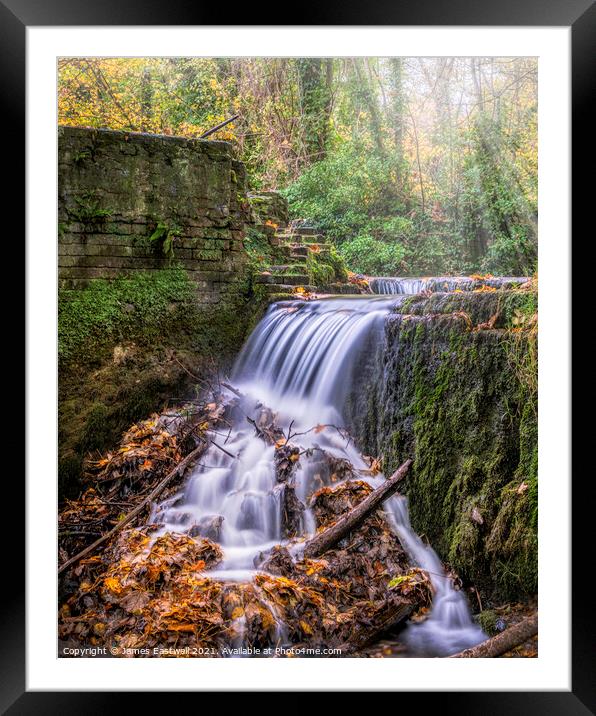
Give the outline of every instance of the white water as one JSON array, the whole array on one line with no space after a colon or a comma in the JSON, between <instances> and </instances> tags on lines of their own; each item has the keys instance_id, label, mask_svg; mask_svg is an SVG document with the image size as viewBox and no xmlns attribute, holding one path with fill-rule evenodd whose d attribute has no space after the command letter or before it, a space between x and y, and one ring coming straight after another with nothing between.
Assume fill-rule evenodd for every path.
<instances>
[{"instance_id":1,"label":"white water","mask_svg":"<svg viewBox=\"0 0 596 716\"><path fill-rule=\"evenodd\" d=\"M498 288L506 284L523 283L529 279L525 277L497 277L482 279L475 279L465 276L458 277L436 277L422 278L400 277L370 277L370 285L373 293L388 295L417 294L423 291L438 292L446 292L458 290L468 291L483 285Z\"/></svg>"},{"instance_id":2,"label":"white water","mask_svg":"<svg viewBox=\"0 0 596 716\"><path fill-rule=\"evenodd\" d=\"M247 342L237 361L231 380L244 393L231 432L210 435L215 444L208 449L181 494L159 505L152 520L164 524L163 530L202 534L222 544L224 561L210 576L230 580L247 580L253 576L260 553L281 542L281 486L276 480L273 448L260 439L246 415L259 422L264 405L276 412L276 424L291 432L302 449L314 448L311 456L301 455L295 484L297 497L307 506L310 495L326 482L316 448L349 461L358 472L369 467L342 429L341 411L359 360L376 331L380 332L386 315L399 297L338 298L305 302L284 302L271 307ZM424 623L408 626L403 635L413 654L446 655L482 641L486 637L471 619L464 594L455 590L435 552L421 541L410 526L406 499L394 496L384 504L401 543L415 563L428 571L435 593L431 615ZM314 520L306 508L300 530L305 537L314 531ZM377 487L385 478L361 476Z\"/></svg>"}]
</instances>

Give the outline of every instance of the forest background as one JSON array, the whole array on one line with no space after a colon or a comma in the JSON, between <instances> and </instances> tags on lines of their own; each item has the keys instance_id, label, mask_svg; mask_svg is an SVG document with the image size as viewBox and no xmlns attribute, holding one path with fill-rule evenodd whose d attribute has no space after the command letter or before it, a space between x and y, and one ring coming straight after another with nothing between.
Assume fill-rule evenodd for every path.
<instances>
[{"instance_id":1,"label":"forest background","mask_svg":"<svg viewBox=\"0 0 596 716\"><path fill-rule=\"evenodd\" d=\"M292 217L304 219L326 232L353 271L374 275L434 275L484 273L499 275L532 275L537 266L537 62L535 58L405 58L66 58L59 61L59 124L196 137L233 115L239 116L210 138L232 141L247 167L251 191L279 190L288 198Z\"/></svg>"}]
</instances>

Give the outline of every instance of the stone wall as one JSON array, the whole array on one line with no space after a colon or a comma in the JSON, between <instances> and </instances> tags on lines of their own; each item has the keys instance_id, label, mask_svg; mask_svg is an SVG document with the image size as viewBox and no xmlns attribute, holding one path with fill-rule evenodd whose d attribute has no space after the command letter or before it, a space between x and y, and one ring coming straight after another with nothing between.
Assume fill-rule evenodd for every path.
<instances>
[{"instance_id":1,"label":"stone wall","mask_svg":"<svg viewBox=\"0 0 596 716\"><path fill-rule=\"evenodd\" d=\"M217 303L222 296L234 290L246 261L243 240L245 222L250 221L244 164L234 159L232 145L226 142L198 140L106 130L59 127L59 237L59 282L62 289L83 288L96 279L108 279L129 275L140 270L152 270L174 265L182 266L196 284L198 303Z\"/></svg>"}]
</instances>

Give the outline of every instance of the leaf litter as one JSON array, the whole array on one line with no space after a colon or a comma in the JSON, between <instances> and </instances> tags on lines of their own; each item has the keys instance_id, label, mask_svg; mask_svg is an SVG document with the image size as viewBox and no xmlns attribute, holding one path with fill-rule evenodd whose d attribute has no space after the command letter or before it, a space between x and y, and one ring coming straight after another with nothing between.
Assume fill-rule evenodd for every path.
<instances>
[{"instance_id":1,"label":"leaf litter","mask_svg":"<svg viewBox=\"0 0 596 716\"><path fill-rule=\"evenodd\" d=\"M410 616L422 618L430 603L432 590L428 574L411 565L382 508L377 509L321 557L313 560L300 557L303 538L299 537L300 513L306 508L294 494L294 480L303 452L290 429L286 435L275 424L275 415L264 406L259 417L253 424L258 436L274 447L278 488L283 491L283 533L287 543L274 546L256 560L254 577L249 582L233 582L210 577L209 573L223 558L220 546L205 536L180 533L158 533L159 525L128 527L115 534L104 549L66 571L60 585L59 636L62 643L117 647L120 655L166 656L172 648L178 656L221 656L229 646L262 649L281 645L335 647L341 654L352 654ZM182 458L202 442L208 446L207 431L228 428L238 401L218 397L212 402L154 416L129 428L116 450L87 462L87 487L78 500L67 501L60 513L60 558L62 562L90 543L96 534L112 529ZM318 532L327 529L369 495L373 488L360 478L349 462L317 450L318 487L309 502ZM377 474L380 465L371 459L369 474ZM167 489L173 494L183 478ZM326 426L314 426L315 435Z\"/></svg>"}]
</instances>

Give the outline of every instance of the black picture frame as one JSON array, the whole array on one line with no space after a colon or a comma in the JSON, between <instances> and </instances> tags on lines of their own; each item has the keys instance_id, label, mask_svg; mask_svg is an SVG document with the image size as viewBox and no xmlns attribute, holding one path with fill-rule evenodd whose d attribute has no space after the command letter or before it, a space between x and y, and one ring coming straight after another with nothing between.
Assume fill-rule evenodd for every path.
<instances>
[{"instance_id":1,"label":"black picture frame","mask_svg":"<svg viewBox=\"0 0 596 716\"><path fill-rule=\"evenodd\" d=\"M582 179L592 175L591 140L587 130L594 126L594 114L589 108L594 91L594 48L596 37L596 7L593 0L495 0L488 2L425 0L410 4L395 0L371 0L365 3L346 0L340 5L320 3L316 6L294 6L295 17L285 24L303 25L532 26L570 26L572 34L572 110L574 195L571 209L576 229L593 204L593 183ZM214 4L177 0L106 0L84 3L73 0L0 0L0 98L4 105L1 116L14 150L25 143L25 112L26 26L129 25L221 25L233 15L235 25L255 25L262 18L279 19L279 4L260 3L257 14L253 5L226 8ZM573 551L572 688L571 692L433 692L396 695L395 708L403 708L409 697L420 703L463 714L577 714L596 713L596 631L586 574L586 558L581 546L590 546L592 501L588 500L583 485L573 493ZM5 542L4 574L9 575L11 587L2 589L7 600L0 624L0 707L3 713L17 714L40 713L106 713L108 709L132 707L136 693L30 692L25 687L25 629L24 546L20 551L18 538ZM4 200L15 216L15 207L24 206L24 164L20 152L11 164L10 180L4 187ZM24 486L14 475L10 481L15 495L4 497L14 505L25 502ZM581 426L573 444L583 444L586 437ZM157 709L164 694L151 694L152 704ZM164 708L173 708L163 700Z\"/></svg>"}]
</instances>

